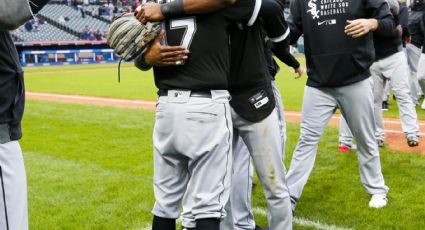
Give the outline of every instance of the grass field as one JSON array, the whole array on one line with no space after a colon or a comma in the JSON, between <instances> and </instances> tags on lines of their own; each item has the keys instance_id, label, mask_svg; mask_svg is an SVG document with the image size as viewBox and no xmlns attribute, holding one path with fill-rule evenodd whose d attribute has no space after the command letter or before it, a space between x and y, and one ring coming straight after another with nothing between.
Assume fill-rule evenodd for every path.
<instances>
[{"instance_id":1,"label":"grass field","mask_svg":"<svg viewBox=\"0 0 425 230\"><path fill-rule=\"evenodd\" d=\"M37 92L59 93L119 98L133 99L156 100L156 89L153 83L153 76L151 71L147 72L142 72L137 69L130 63L123 63L121 71L121 83L117 82L117 64L73 66L25 68L26 74L27 90ZM294 79L295 75L289 67L281 64L281 70L276 78L287 110L297 111L301 111L302 99L306 78ZM395 100L390 100L390 111L383 112L385 117L398 117L399 115ZM418 117L425 120L425 111L418 108ZM299 58L300 62L305 63L304 58Z\"/></svg>"},{"instance_id":2,"label":"grass field","mask_svg":"<svg viewBox=\"0 0 425 230\"><path fill-rule=\"evenodd\" d=\"M28 100L23 126L24 130L24 137L21 143L23 148L28 177L30 220L30 229L143 229L149 225L151 220L150 210L153 204L152 171L152 131L154 119L154 111L37 101ZM355 154L342 154L335 151L337 140L337 129L329 126L321 142L315 168L297 207L295 229L336 229L340 228L363 229L425 229L425 157L421 155L395 152L385 148L381 153L382 165L386 181L390 188L390 204L383 210L373 210L368 208L369 196L363 191L358 174L357 158ZM155 99L155 90L151 74L143 74L126 64L122 71L122 84L116 84L115 65L78 66L45 68L28 68L26 77L27 89L36 92L49 92L140 99ZM278 78L287 109L299 110L305 80L294 81L286 68L287 76ZM259 224L263 225L267 222L264 215L265 205L260 186L254 189L254 203L256 218ZM288 126L288 144L285 164L288 165L299 134L299 125L291 122Z\"/></svg>"}]
</instances>

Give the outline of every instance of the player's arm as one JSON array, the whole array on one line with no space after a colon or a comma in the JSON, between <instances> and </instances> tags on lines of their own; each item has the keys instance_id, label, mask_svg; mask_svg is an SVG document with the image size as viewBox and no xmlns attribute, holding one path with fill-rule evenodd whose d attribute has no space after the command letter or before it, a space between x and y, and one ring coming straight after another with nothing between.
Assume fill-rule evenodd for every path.
<instances>
[{"instance_id":1,"label":"player's arm","mask_svg":"<svg viewBox=\"0 0 425 230\"><path fill-rule=\"evenodd\" d=\"M369 18L364 18L353 20L348 20L345 29L345 33L349 36L356 38L363 36L370 32L375 32L375 33L385 37L393 37L396 30L397 25L392 15L391 14L389 6L387 2L383 0L367 0L367 11L372 13Z\"/></svg>"},{"instance_id":2,"label":"player's arm","mask_svg":"<svg viewBox=\"0 0 425 230\"><path fill-rule=\"evenodd\" d=\"M149 47L143 54L138 56L135 60L135 66L141 70L145 71L150 69L153 66L157 67L166 66L170 66L181 65L186 59L187 61L189 51L185 47L181 46L165 46L161 44L161 40L163 39L164 35L164 31L161 32L155 39Z\"/></svg>"},{"instance_id":3,"label":"player's arm","mask_svg":"<svg viewBox=\"0 0 425 230\"><path fill-rule=\"evenodd\" d=\"M151 2L143 4L137 12L136 16L141 22L152 21L161 21L165 19L175 18L183 16L187 14L191 14L206 13L216 11L236 2L236 0L177 0L163 4L153 3Z\"/></svg>"},{"instance_id":4,"label":"player's arm","mask_svg":"<svg viewBox=\"0 0 425 230\"><path fill-rule=\"evenodd\" d=\"M296 73L299 78L303 72L303 69L300 64L290 52L289 48L290 36L289 37L290 31L284 17L283 10L283 4L279 4L276 0L264 0L259 15L264 24L262 24L271 43L271 48L274 55L287 65L293 68Z\"/></svg>"},{"instance_id":5,"label":"player's arm","mask_svg":"<svg viewBox=\"0 0 425 230\"><path fill-rule=\"evenodd\" d=\"M13 30L17 28L21 25L26 21L32 19L33 15L39 12L44 5L46 5L49 0L0 0L0 30L2 31Z\"/></svg>"}]
</instances>

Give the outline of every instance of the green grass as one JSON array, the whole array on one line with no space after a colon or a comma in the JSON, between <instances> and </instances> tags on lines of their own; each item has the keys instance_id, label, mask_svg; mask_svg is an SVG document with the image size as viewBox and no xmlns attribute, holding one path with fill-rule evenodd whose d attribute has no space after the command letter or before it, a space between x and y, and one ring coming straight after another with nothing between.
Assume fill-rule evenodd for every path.
<instances>
[{"instance_id":1,"label":"green grass","mask_svg":"<svg viewBox=\"0 0 425 230\"><path fill-rule=\"evenodd\" d=\"M30 227L35 230L54 229L140 229L150 224L151 218L150 210L154 202L152 184L152 133L154 118L154 111L34 101L28 100L23 126L25 136L21 142L23 148L28 177L30 220ZM349 227L357 229L423 229L425 225L425 195L425 157L416 154L396 153L384 149L381 154L385 179L391 189L389 206L382 210L372 210L367 207L369 198L363 190L358 175L357 159L355 153L343 154L336 152L337 132L336 128L328 128L321 142L315 168L305 189L296 211L296 216L342 227ZM299 125L293 123L288 125L288 141L286 159L287 166L298 137ZM261 189L258 185L254 192L254 206L265 208ZM259 224L265 224L265 217L256 215ZM314 229L296 225L294 229Z\"/></svg>"},{"instance_id":2,"label":"green grass","mask_svg":"<svg viewBox=\"0 0 425 230\"><path fill-rule=\"evenodd\" d=\"M121 83L117 83L117 64L90 65L86 65L51 67L36 67L26 68L26 78L27 90L35 92L42 92L96 96L118 98L156 100L156 89L154 84L152 71L144 72L140 71L134 67L132 63L123 63L121 71ZM305 83L307 79L306 77L296 80L292 69L280 63L281 69L276 78L287 110L300 111L301 109ZM399 117L398 109L395 101L390 100L391 106L389 111L384 112L384 116L389 117ZM425 119L425 113L422 109L417 109L419 119ZM305 66L305 58L299 57L300 62Z\"/></svg>"}]
</instances>

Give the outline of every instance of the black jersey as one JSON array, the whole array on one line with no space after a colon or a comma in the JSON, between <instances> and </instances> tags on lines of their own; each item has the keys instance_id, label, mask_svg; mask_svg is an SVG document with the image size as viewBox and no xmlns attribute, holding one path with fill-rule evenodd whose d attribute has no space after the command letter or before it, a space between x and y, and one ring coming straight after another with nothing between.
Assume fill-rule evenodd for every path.
<instances>
[{"instance_id":1,"label":"black jersey","mask_svg":"<svg viewBox=\"0 0 425 230\"><path fill-rule=\"evenodd\" d=\"M275 100L271 84L271 76L265 54L265 36L269 36L271 41L279 42L287 38L289 34L288 27L283 17L283 9L277 9L276 13L260 12L260 18L266 22L263 30L263 22L259 20L249 27L238 24L232 27L230 31L231 43L231 72L229 80L229 91L232 97L230 104L240 116L247 120L254 122L260 121L269 115L275 107ZM267 10L266 7L262 7L262 11ZM268 4L264 0L262 4ZM273 21L273 24L266 21ZM263 34L265 30L267 34Z\"/></svg>"},{"instance_id":2,"label":"black jersey","mask_svg":"<svg viewBox=\"0 0 425 230\"><path fill-rule=\"evenodd\" d=\"M188 47L190 52L189 58L184 65L154 68L155 83L158 88L163 90L172 89L209 90L222 90L228 88L228 78L230 67L230 61L228 27L235 21L250 25L255 21L261 4L261 0L240 0L233 5L220 11L210 14L192 15L182 18L168 20L163 24L166 32L165 42L169 45L180 45Z\"/></svg>"}]
</instances>

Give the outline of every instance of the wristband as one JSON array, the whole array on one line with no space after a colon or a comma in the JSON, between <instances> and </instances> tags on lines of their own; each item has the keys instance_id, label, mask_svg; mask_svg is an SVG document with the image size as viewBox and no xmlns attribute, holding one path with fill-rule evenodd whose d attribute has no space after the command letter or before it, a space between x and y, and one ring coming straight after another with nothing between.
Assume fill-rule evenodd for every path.
<instances>
[{"instance_id":1,"label":"wristband","mask_svg":"<svg viewBox=\"0 0 425 230\"><path fill-rule=\"evenodd\" d=\"M161 4L161 11L165 18L167 19L172 18L176 18L185 15L183 3L183 0L177 0L163 4Z\"/></svg>"}]
</instances>

